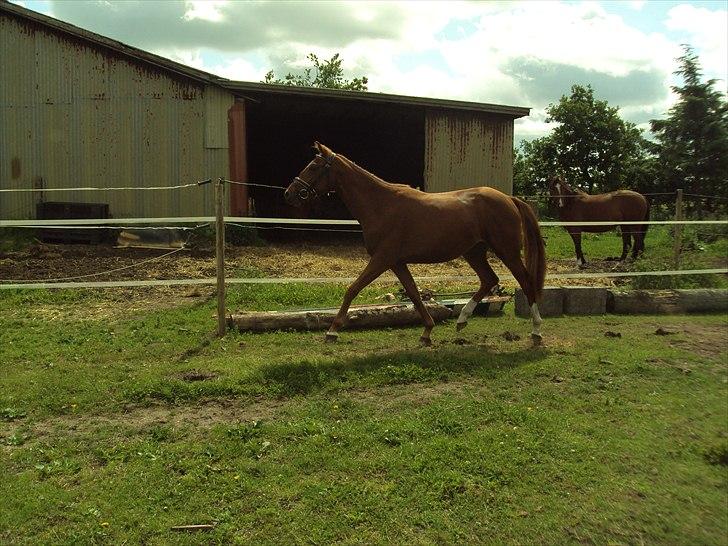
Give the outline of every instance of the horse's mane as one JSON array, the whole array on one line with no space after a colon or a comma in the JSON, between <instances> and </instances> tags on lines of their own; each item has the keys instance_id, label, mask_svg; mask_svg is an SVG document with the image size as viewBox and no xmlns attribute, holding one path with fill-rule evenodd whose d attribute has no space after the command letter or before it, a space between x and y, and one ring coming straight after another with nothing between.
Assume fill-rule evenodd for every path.
<instances>
[{"instance_id":1,"label":"horse's mane","mask_svg":"<svg viewBox=\"0 0 728 546\"><path fill-rule=\"evenodd\" d=\"M339 156L346 160L351 167L356 171L367 176L377 182L383 185L390 186L401 186L404 184L398 184L386 181L355 163L355 162L339 154Z\"/></svg>"},{"instance_id":2,"label":"horse's mane","mask_svg":"<svg viewBox=\"0 0 728 546\"><path fill-rule=\"evenodd\" d=\"M586 192L577 187L577 188L572 187L570 183L567 182L564 178L560 176L559 179L560 184L564 187L570 192L574 194L587 196L590 195Z\"/></svg>"}]
</instances>

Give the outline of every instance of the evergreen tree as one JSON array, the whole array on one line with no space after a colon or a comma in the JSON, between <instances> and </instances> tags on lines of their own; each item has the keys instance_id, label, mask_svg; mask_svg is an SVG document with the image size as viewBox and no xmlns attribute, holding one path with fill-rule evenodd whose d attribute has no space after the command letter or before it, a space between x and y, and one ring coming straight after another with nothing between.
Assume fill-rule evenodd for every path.
<instances>
[{"instance_id":1,"label":"evergreen tree","mask_svg":"<svg viewBox=\"0 0 728 546\"><path fill-rule=\"evenodd\" d=\"M655 150L659 158L658 167L663 191L673 191L681 187L688 193L724 196L728 195L728 105L725 94L714 89L718 80L712 79L704 81L699 60L689 45L683 45L683 55L678 58L681 67L674 72L683 78L683 85L670 88L678 95L678 100L669 111L666 119L650 121L656 140ZM716 201L708 201L713 206Z\"/></svg>"}]
</instances>

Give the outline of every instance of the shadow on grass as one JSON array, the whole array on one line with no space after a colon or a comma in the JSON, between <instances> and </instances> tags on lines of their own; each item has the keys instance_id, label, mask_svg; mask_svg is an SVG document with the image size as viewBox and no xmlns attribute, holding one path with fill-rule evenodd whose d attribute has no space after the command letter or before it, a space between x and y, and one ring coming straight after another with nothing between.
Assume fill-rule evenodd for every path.
<instances>
[{"instance_id":1,"label":"shadow on grass","mask_svg":"<svg viewBox=\"0 0 728 546\"><path fill-rule=\"evenodd\" d=\"M390 385L448 380L453 377L466 375L488 378L496 377L502 370L541 360L548 354L545 350L530 348L512 352L501 352L485 347L454 347L440 348L434 351L398 351L325 363L304 361L271 364L261 367L251 380L259 380L271 394L282 396L303 395L322 390L337 390L342 388Z\"/></svg>"},{"instance_id":2,"label":"shadow on grass","mask_svg":"<svg viewBox=\"0 0 728 546\"><path fill-rule=\"evenodd\" d=\"M156 400L174 404L194 400L235 397L268 398L285 398L321 392L333 392L350 388L364 388L391 385L448 381L457 377L470 376L484 379L495 378L505 370L542 360L550 354L544 349L526 348L510 352L495 348L480 346L453 346L441 346L435 350L409 350L385 352L367 356L329 360L293 359L265 364L236 379L222 377L207 381L185 381L178 376L159 378L143 384L138 384L124 393L124 398L139 404Z\"/></svg>"}]
</instances>

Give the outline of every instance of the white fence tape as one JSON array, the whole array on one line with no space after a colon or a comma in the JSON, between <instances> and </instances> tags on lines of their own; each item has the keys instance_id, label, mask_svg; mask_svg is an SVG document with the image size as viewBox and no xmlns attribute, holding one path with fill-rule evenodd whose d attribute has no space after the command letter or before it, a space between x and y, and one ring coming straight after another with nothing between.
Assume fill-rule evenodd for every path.
<instances>
[{"instance_id":1,"label":"white fence tape","mask_svg":"<svg viewBox=\"0 0 728 546\"><path fill-rule=\"evenodd\" d=\"M146 186L124 187L82 187L60 188L6 188L0 189L0 193L35 193L58 192L100 191L132 191L165 190L179 189L193 187L199 187L200 182L182 184L170 186Z\"/></svg>"},{"instance_id":2,"label":"white fence tape","mask_svg":"<svg viewBox=\"0 0 728 546\"><path fill-rule=\"evenodd\" d=\"M5 227L38 228L53 226L103 226L155 224L208 223L215 222L215 217L173 217L151 218L127 218L44 220L0 220L0 228ZM664 220L609 222L571 222L549 221L538 222L541 227L573 226L605 226L628 225L727 225L728 220ZM315 219L242 217L225 217L225 222L232 222L240 224L272 224L323 225L337 225L356 226L360 224L355 220Z\"/></svg>"},{"instance_id":3,"label":"white fence tape","mask_svg":"<svg viewBox=\"0 0 728 546\"><path fill-rule=\"evenodd\" d=\"M200 279L136 280L124 281L67 282L36 282L4 284L0 280L0 290L20 289L93 288L146 287L200 285L213 285L217 283L217 278L202 278ZM718 274L728 274L728 268L718 268L714 269L679 270L669 271L568 273L559 273L547 275L546 281L562 279L611 278L624 277ZM225 284L272 284L317 283L350 284L356 277L333 277L289 278L229 278L225 279ZM478 281L478 276L427 276L413 277L418 282L469 282ZM397 278L393 276L383 275L373 282L387 282L398 283ZM503 279L513 279L512 275L500 272L499 277Z\"/></svg>"}]
</instances>

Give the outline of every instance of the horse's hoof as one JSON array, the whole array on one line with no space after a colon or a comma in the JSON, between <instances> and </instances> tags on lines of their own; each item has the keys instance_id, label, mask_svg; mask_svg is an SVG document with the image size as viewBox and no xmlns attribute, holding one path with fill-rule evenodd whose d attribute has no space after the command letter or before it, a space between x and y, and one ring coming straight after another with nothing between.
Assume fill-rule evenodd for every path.
<instances>
[{"instance_id":1,"label":"horse's hoof","mask_svg":"<svg viewBox=\"0 0 728 546\"><path fill-rule=\"evenodd\" d=\"M539 346L541 345L543 340L543 336L540 334L535 333L531 333L531 339L534 346Z\"/></svg>"},{"instance_id":2,"label":"horse's hoof","mask_svg":"<svg viewBox=\"0 0 728 546\"><path fill-rule=\"evenodd\" d=\"M467 325L467 321L465 322L460 322L456 323L456 331L458 331L458 332L465 328Z\"/></svg>"},{"instance_id":3,"label":"horse's hoof","mask_svg":"<svg viewBox=\"0 0 728 546\"><path fill-rule=\"evenodd\" d=\"M325 336L325 342L328 343L332 343L337 341L338 339L338 334L336 333L327 332Z\"/></svg>"},{"instance_id":4,"label":"horse's hoof","mask_svg":"<svg viewBox=\"0 0 728 546\"><path fill-rule=\"evenodd\" d=\"M421 337L420 340L420 345L423 347L430 347L432 346L432 342L430 338Z\"/></svg>"}]
</instances>

